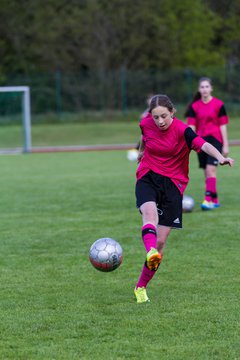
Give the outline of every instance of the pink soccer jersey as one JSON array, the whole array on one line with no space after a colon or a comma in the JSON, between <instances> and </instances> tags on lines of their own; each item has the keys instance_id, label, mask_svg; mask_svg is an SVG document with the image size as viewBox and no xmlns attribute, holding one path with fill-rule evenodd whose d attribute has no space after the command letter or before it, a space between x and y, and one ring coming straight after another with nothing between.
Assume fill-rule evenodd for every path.
<instances>
[{"instance_id":1,"label":"pink soccer jersey","mask_svg":"<svg viewBox=\"0 0 240 360\"><path fill-rule=\"evenodd\" d=\"M202 138L194 133L191 128L176 118L174 118L172 123L169 128L165 131L160 130L155 123L150 113L147 116L140 121L140 127L142 131L144 146L144 155L138 167L136 175L138 179L142 178L147 172L151 170L154 172L170 178L182 194L187 186L189 179L188 174L189 154L192 149L200 153L202 145L206 142Z\"/></svg>"},{"instance_id":2,"label":"pink soccer jersey","mask_svg":"<svg viewBox=\"0 0 240 360\"><path fill-rule=\"evenodd\" d=\"M196 126L196 132L200 137L212 136L222 143L223 143L222 134L221 136L220 126L227 124L229 120L225 110L224 103L220 100L214 97L207 103L205 103L200 99L194 102L191 106L188 112L187 117L187 121L188 125L192 125Z\"/></svg>"}]
</instances>

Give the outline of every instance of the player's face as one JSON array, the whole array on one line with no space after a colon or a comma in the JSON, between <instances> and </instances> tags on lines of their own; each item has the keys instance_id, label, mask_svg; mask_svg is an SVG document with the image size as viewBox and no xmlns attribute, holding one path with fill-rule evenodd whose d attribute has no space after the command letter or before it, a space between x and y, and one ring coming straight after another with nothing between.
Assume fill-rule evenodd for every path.
<instances>
[{"instance_id":1,"label":"player's face","mask_svg":"<svg viewBox=\"0 0 240 360\"><path fill-rule=\"evenodd\" d=\"M173 120L173 110L172 112L167 108L162 106L158 106L152 110L152 116L155 123L159 128L160 130L164 131L168 129L171 124Z\"/></svg>"},{"instance_id":2,"label":"player's face","mask_svg":"<svg viewBox=\"0 0 240 360\"><path fill-rule=\"evenodd\" d=\"M199 86L199 89L198 89L202 97L206 98L210 97L213 89L212 88L211 83L210 85L209 81L205 80L201 82Z\"/></svg>"}]
</instances>

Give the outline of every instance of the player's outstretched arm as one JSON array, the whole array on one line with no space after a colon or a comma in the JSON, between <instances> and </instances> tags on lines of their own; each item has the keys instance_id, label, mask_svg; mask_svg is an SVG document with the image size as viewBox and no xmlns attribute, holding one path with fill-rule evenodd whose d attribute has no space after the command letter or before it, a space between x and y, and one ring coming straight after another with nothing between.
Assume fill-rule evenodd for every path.
<instances>
[{"instance_id":1,"label":"player's outstretched arm","mask_svg":"<svg viewBox=\"0 0 240 360\"><path fill-rule=\"evenodd\" d=\"M218 160L220 165L227 165L232 166L234 165L234 161L232 158L226 157L226 158L213 146L209 143L207 142L205 143L204 143L201 149L206 153L211 156L212 156Z\"/></svg>"}]
</instances>

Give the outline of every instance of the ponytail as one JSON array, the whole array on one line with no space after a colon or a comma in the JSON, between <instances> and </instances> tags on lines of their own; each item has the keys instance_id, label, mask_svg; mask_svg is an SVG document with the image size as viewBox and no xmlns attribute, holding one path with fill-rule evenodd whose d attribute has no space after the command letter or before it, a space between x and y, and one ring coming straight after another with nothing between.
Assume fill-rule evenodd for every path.
<instances>
[{"instance_id":1,"label":"ponytail","mask_svg":"<svg viewBox=\"0 0 240 360\"><path fill-rule=\"evenodd\" d=\"M185 111L184 116L187 117L188 117L189 112L193 103L200 99L201 99L201 95L199 91L197 91L193 96L192 100L188 105Z\"/></svg>"}]
</instances>

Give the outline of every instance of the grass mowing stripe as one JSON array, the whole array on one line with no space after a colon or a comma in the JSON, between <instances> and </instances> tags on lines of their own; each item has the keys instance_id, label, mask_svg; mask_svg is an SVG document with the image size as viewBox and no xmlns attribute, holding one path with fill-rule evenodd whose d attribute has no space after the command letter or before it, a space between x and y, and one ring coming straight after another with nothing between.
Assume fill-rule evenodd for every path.
<instances>
[{"instance_id":1,"label":"grass mowing stripe","mask_svg":"<svg viewBox=\"0 0 240 360\"><path fill-rule=\"evenodd\" d=\"M126 121L126 119L123 115L122 121L115 122L115 121L98 122L74 123L50 124L32 124L32 144L34 147L55 146L93 145L102 144L126 144L137 143L141 134L139 126L138 127L139 115L133 114L132 121ZM23 146L23 133L21 125L0 126L1 148L11 148ZM240 133L239 118L231 118L228 127L229 140L235 140L240 138Z\"/></svg>"}]
</instances>

